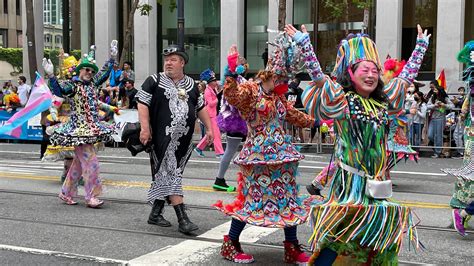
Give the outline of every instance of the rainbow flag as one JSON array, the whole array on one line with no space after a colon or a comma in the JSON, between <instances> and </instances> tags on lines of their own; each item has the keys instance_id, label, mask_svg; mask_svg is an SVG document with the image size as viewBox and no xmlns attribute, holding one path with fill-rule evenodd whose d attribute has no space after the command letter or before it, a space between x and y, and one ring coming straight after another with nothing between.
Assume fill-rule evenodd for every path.
<instances>
[{"instance_id":1,"label":"rainbow flag","mask_svg":"<svg viewBox=\"0 0 474 266\"><path fill-rule=\"evenodd\" d=\"M52 102L52 95L50 90L45 81L37 71L36 74L36 79L29 98L27 103L24 108L13 115L0 129L0 134L4 134L12 136L18 138L21 134L21 125L25 123L30 119L42 112L46 110L51 106Z\"/></svg>"},{"instance_id":2,"label":"rainbow flag","mask_svg":"<svg viewBox=\"0 0 474 266\"><path fill-rule=\"evenodd\" d=\"M446 90L446 83L445 72L443 68L440 73L436 79L437 80L439 85L445 90Z\"/></svg>"}]
</instances>

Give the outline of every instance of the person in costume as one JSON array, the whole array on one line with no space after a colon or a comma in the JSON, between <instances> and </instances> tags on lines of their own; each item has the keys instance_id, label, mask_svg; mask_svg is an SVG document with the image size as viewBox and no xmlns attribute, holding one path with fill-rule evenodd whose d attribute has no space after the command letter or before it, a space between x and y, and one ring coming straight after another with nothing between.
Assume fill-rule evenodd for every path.
<instances>
[{"instance_id":1,"label":"person in costume","mask_svg":"<svg viewBox=\"0 0 474 266\"><path fill-rule=\"evenodd\" d=\"M99 208L104 202L98 198L102 191L102 185L99 176L99 165L94 144L100 142L106 142L112 139L111 136L114 130L113 126L101 122L99 116L99 108L105 108L98 100L98 91L101 85L105 82L116 59L118 51L117 43L114 39L111 44L110 51L110 57L105 63L100 71L95 63L95 46L92 46L90 52L82 57L80 62L76 69L79 74L76 78L59 82L53 73L54 67L50 60L43 59L43 67L46 74L50 77L49 81L54 95L62 97L68 98L71 105L71 112L69 121L55 125L50 130L51 134L50 139L52 144L69 147L73 146L75 155L71 167L63 184L59 198L69 205L75 205L78 203L72 199L77 195L77 187L81 176L84 181L86 207ZM117 109L109 110L116 111Z\"/></svg>"},{"instance_id":2,"label":"person in costume","mask_svg":"<svg viewBox=\"0 0 474 266\"><path fill-rule=\"evenodd\" d=\"M283 126L285 121L300 127L312 127L315 122L311 117L296 109L286 99L284 94L288 89L288 80L298 71L299 61L299 51L293 42L284 34L280 34L273 44L275 49L266 69L259 72L256 76L256 81L238 84L236 71L237 61L239 56L236 46L231 47L228 57L228 65L224 90L224 98L232 105L238 109L248 125L248 135L241 151L234 161L239 167L237 197L233 203L225 205L220 201L213 205L227 215L232 217L231 227L228 235L224 236L221 254L225 259L239 263L249 263L255 260L252 255L244 253L239 242L239 237L246 224L265 227L283 228L285 233L284 250L284 262L289 263L305 263L310 258L300 247L297 237L297 225L301 224L306 222L311 204L320 199L319 197L299 197L296 181L298 162L304 158L293 145L291 136L286 134Z\"/></svg>"},{"instance_id":3,"label":"person in costume","mask_svg":"<svg viewBox=\"0 0 474 266\"><path fill-rule=\"evenodd\" d=\"M169 228L172 224L162 216L165 200L173 206L177 216L179 225L178 230L186 235L199 229L197 225L191 222L186 213L183 196L182 177L187 162L193 150L192 139L195 123L197 116L206 125L207 142L213 141L210 118L204 106L204 100L198 89L197 85L192 78L184 74L184 67L188 60L188 55L176 45L171 45L163 50L164 60L163 72L149 76L142 85L142 89L137 94L139 120L141 125L140 138L141 143L146 146L151 144L151 159L152 183L148 193L147 201L153 206L147 223Z\"/></svg>"},{"instance_id":4,"label":"person in costume","mask_svg":"<svg viewBox=\"0 0 474 266\"><path fill-rule=\"evenodd\" d=\"M246 122L241 116L239 110L228 102L223 95L221 102L221 106L220 111L217 117L217 123L221 131L226 133L226 146L224 154L220 161L218 173L215 181L213 185L213 189L223 191L232 192L236 190L236 187L227 185L225 178L225 174L229 167L231 161L238 149L240 143L245 140L248 131ZM236 68L237 80L237 84L243 84L246 80L243 76L248 69L248 65L246 59L240 56L238 59Z\"/></svg>"},{"instance_id":5,"label":"person in costume","mask_svg":"<svg viewBox=\"0 0 474 266\"><path fill-rule=\"evenodd\" d=\"M467 65L463 73L463 80L466 82L469 94L466 97L461 110L461 115L465 122L465 149L464 154L463 167L455 169L442 169L443 172L450 174L456 177L454 192L449 205L453 208L452 212L454 227L462 237L466 235L465 225L470 216L474 214L474 127L473 123L474 107L474 40L466 43L463 49L459 52L457 57L458 61Z\"/></svg>"},{"instance_id":6,"label":"person in costume","mask_svg":"<svg viewBox=\"0 0 474 266\"><path fill-rule=\"evenodd\" d=\"M218 99L218 83L214 73L211 69L207 69L202 72L200 76L201 80L207 83L206 88L204 92L204 96L205 106L211 120L211 128L214 137L213 141L213 145L215 150L216 158L221 158L224 153L224 150L222 146L221 135L219 128L217 124L217 118L218 109L217 111ZM208 143L207 136L203 137L194 150L200 157L205 157L203 150L207 147Z\"/></svg>"},{"instance_id":7,"label":"person in costume","mask_svg":"<svg viewBox=\"0 0 474 266\"><path fill-rule=\"evenodd\" d=\"M366 34L352 34L340 42L334 70L335 81L323 73L311 45L309 35L303 25L300 31L288 24L284 29L302 49L306 67L313 82L303 92L302 99L308 113L320 120L325 119L334 119L334 129L336 133L334 161L337 168L328 180L329 188L328 195L323 204L313 206L310 218L313 233L310 239L313 254L309 264L322 265L332 265L338 256L352 261L378 265L389 265L396 262L400 246L405 234L409 236L416 248L420 247L414 222L410 209L390 200L392 184L387 175L388 168L387 145L389 115L397 113L404 108L404 101L407 88L416 76L428 46L430 36L418 26L418 35L415 49L399 76L384 84L381 77L382 67L375 44Z\"/></svg>"}]
</instances>

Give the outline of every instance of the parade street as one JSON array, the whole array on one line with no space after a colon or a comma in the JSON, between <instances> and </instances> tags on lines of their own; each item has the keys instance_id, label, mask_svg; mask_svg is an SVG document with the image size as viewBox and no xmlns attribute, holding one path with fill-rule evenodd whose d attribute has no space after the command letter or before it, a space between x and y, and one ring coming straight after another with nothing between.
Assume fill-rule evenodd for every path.
<instances>
[{"instance_id":1,"label":"parade street","mask_svg":"<svg viewBox=\"0 0 474 266\"><path fill-rule=\"evenodd\" d=\"M200 227L194 236L187 236L178 232L176 216L172 207L166 207L164 215L174 226L165 228L147 224L150 207L145 201L150 181L149 158L143 153L133 158L125 148L108 148L99 154L101 176L105 189L101 198L106 202L101 209L86 208L83 198L77 198L79 205L69 207L57 198L61 186L60 177L64 162L40 162L39 157L39 144L22 144L0 143L0 255L3 265L88 265L92 264L169 265L233 265L219 255L223 235L229 231L230 219L210 206L220 199L229 204L236 193L215 192L212 188L219 162L210 151L204 159L193 154L184 174L185 201L190 219ZM421 221L418 225L418 235L426 249L414 252L412 247L404 246L399 258L401 265L431 264L448 265L466 265L471 262L472 256L474 232L468 229L468 237L461 237L451 227L451 209L448 205L453 188L454 178L441 172L439 168L458 167L463 163L461 159L433 159L422 157L417 164L411 162L398 164L392 173L394 188L394 199L413 208ZM254 255L256 260L254 265L283 265L283 230L246 226L240 238L245 251ZM303 148L306 159L300 163L300 175L297 179L301 193L307 193L305 187L312 179L330 161L330 155L314 153ZM298 227L298 238L309 249L308 241L312 231L308 224ZM237 166L232 165L225 177L232 185L236 185ZM78 193L84 194L82 185Z\"/></svg>"}]
</instances>

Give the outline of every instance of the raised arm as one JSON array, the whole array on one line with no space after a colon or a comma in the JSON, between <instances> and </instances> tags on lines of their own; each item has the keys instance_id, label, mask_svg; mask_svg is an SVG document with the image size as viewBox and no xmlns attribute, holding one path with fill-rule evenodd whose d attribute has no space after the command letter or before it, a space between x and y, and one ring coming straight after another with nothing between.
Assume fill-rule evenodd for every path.
<instances>
[{"instance_id":1,"label":"raised arm","mask_svg":"<svg viewBox=\"0 0 474 266\"><path fill-rule=\"evenodd\" d=\"M45 72L49 78L49 83L52 93L57 96L62 98L63 97L69 97L73 95L75 91L75 87L73 82L71 80L67 80L60 83L59 82L53 72L54 67L50 59L43 58L42 63L43 68Z\"/></svg>"},{"instance_id":2,"label":"raised arm","mask_svg":"<svg viewBox=\"0 0 474 266\"><path fill-rule=\"evenodd\" d=\"M109 59L107 60L99 71L93 78L93 82L96 87L100 87L107 79L110 75L111 70L115 61L117 61L118 49L117 44L118 46L118 42L117 40L113 40L110 45L109 55Z\"/></svg>"},{"instance_id":3,"label":"raised arm","mask_svg":"<svg viewBox=\"0 0 474 266\"><path fill-rule=\"evenodd\" d=\"M386 86L384 91L388 98L390 103L391 103L389 111L390 114L397 113L403 108L404 104L404 100L406 95L407 87L413 82L417 75L428 47L431 34L427 34L427 30L423 31L420 25L417 25L418 29L418 34L417 38L416 45L412 53L410 58L397 78L392 79Z\"/></svg>"},{"instance_id":4,"label":"raised arm","mask_svg":"<svg viewBox=\"0 0 474 266\"><path fill-rule=\"evenodd\" d=\"M289 24L285 26L285 31L293 40L297 42L298 46L301 48L304 59L304 61L307 71L315 85L319 88L323 87L324 83L325 83L326 77L321 69L319 62L317 59L310 41L309 35L304 25L301 26L301 31L298 31L293 25Z\"/></svg>"}]
</instances>

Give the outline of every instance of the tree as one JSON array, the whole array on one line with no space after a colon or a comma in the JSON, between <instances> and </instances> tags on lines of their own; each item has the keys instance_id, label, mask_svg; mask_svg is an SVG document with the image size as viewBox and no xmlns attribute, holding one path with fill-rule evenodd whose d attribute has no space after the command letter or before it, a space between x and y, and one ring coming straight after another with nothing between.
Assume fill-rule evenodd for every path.
<instances>
[{"instance_id":1,"label":"tree","mask_svg":"<svg viewBox=\"0 0 474 266\"><path fill-rule=\"evenodd\" d=\"M30 80L33 83L36 77L35 70L37 69L36 50L35 33L34 16L33 1L25 1L26 17L27 21L26 30L27 43L28 55L28 60Z\"/></svg>"},{"instance_id":2,"label":"tree","mask_svg":"<svg viewBox=\"0 0 474 266\"><path fill-rule=\"evenodd\" d=\"M134 15L139 5L139 0L134 0L131 7L128 20L128 24L125 33L124 44L122 50L120 61L120 67L123 67L123 63L124 63L127 56L128 56L128 52L130 48L130 43L132 35L132 31L134 24Z\"/></svg>"},{"instance_id":3,"label":"tree","mask_svg":"<svg viewBox=\"0 0 474 266\"><path fill-rule=\"evenodd\" d=\"M343 0L342 2L339 0L324 0L323 3L325 8L327 8L332 11L330 12L332 19L337 19L343 16L344 14L345 31L346 36L349 32L349 28L348 30L349 17L349 0ZM370 9L373 5L373 0L350 0L357 8L364 9Z\"/></svg>"},{"instance_id":4,"label":"tree","mask_svg":"<svg viewBox=\"0 0 474 266\"><path fill-rule=\"evenodd\" d=\"M278 29L279 31L283 31L284 29L286 18L286 0L279 0L279 4L278 19Z\"/></svg>"}]
</instances>

